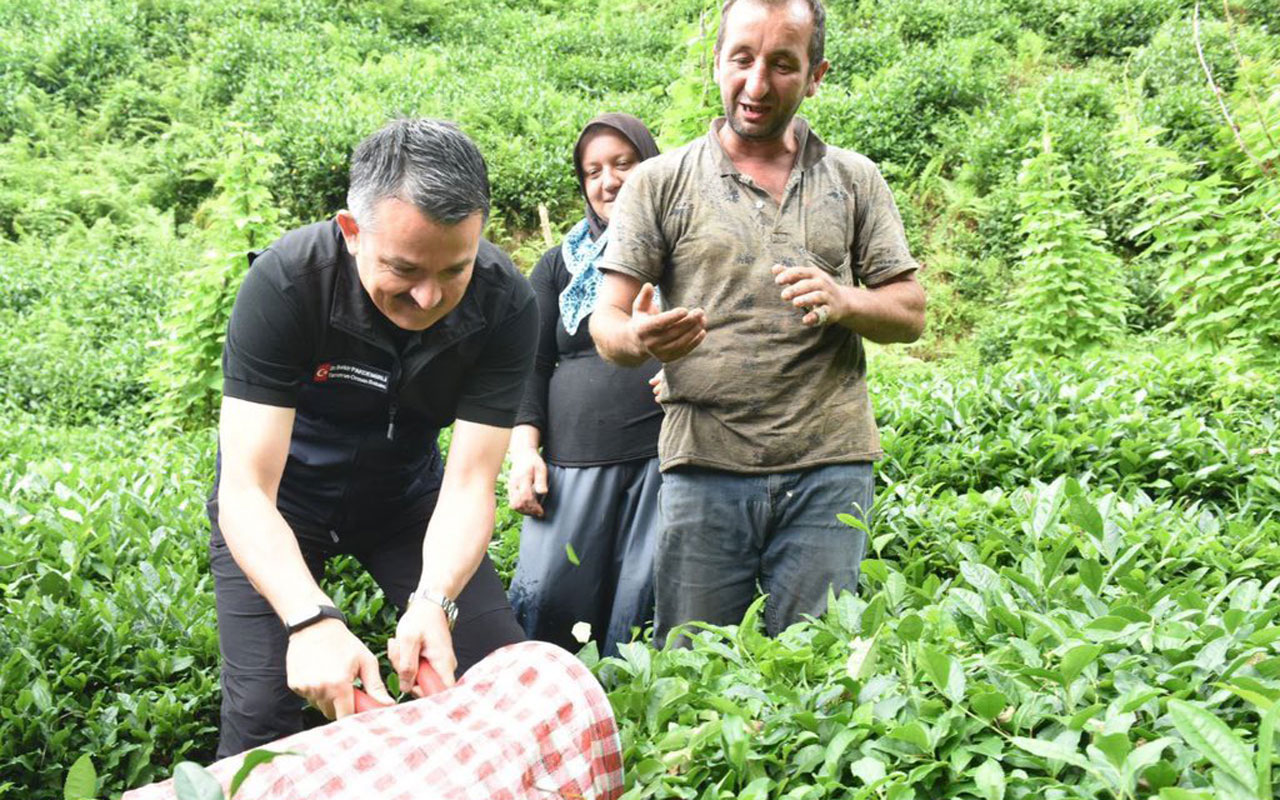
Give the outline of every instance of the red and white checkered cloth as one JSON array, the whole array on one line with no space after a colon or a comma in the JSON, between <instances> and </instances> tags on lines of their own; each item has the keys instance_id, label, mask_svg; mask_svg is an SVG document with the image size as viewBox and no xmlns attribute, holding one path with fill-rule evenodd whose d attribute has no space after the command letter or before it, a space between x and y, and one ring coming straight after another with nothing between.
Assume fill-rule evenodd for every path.
<instances>
[{"instance_id":1,"label":"red and white checkered cloth","mask_svg":"<svg viewBox=\"0 0 1280 800\"><path fill-rule=\"evenodd\" d=\"M623 792L623 768L616 724L605 693L586 667L568 652L547 643L525 642L503 647L475 665L455 687L426 698L358 714L277 741L265 749L300 753L274 759L255 768L236 794L235 800L548 800L560 798L579 800L614 800ZM123 800L172 800L176 796L172 779L124 793ZM209 769L226 790L243 761L243 754L214 763Z\"/></svg>"}]
</instances>

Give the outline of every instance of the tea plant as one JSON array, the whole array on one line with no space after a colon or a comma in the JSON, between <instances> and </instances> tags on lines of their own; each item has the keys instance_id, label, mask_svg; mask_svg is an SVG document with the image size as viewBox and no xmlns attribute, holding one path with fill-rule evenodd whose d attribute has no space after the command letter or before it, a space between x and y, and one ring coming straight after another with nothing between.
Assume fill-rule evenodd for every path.
<instances>
[{"instance_id":1,"label":"tea plant","mask_svg":"<svg viewBox=\"0 0 1280 800\"><path fill-rule=\"evenodd\" d=\"M1024 239L1019 254L1021 263L1018 282L1009 310L1018 320L1016 346L1032 353L1054 355L1083 352L1111 341L1123 330L1127 300L1117 258L1105 249L1103 232L1091 227L1074 205L1071 177L1053 150L1047 127L1038 153L1025 162L1019 178L1022 232Z\"/></svg>"}]
</instances>

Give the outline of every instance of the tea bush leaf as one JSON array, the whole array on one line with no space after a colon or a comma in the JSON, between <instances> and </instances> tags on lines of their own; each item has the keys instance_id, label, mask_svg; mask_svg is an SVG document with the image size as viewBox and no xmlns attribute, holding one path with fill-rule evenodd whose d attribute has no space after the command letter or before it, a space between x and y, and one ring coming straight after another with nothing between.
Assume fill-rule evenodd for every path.
<instances>
[{"instance_id":1,"label":"tea bush leaf","mask_svg":"<svg viewBox=\"0 0 1280 800\"><path fill-rule=\"evenodd\" d=\"M1179 733L1198 753L1247 789L1250 794L1256 793L1257 779L1247 748L1227 725L1203 708L1180 700L1170 700L1168 704L1170 716Z\"/></svg>"},{"instance_id":2,"label":"tea bush leaf","mask_svg":"<svg viewBox=\"0 0 1280 800\"><path fill-rule=\"evenodd\" d=\"M228 800L233 799L240 787L254 769L263 764L268 763L282 756L299 755L291 751L274 751L263 749L257 749L246 754L242 765L235 773L228 788Z\"/></svg>"},{"instance_id":3,"label":"tea bush leaf","mask_svg":"<svg viewBox=\"0 0 1280 800\"><path fill-rule=\"evenodd\" d=\"M1058 761L1078 767L1087 771L1091 769L1089 762L1074 749L1056 741L1051 741L1021 737L1013 737L1011 741L1016 746L1034 755L1053 761Z\"/></svg>"},{"instance_id":4,"label":"tea bush leaf","mask_svg":"<svg viewBox=\"0 0 1280 800\"><path fill-rule=\"evenodd\" d=\"M973 771L973 778L982 797L986 800L1003 800L1006 789L1005 771L997 760L989 758Z\"/></svg>"},{"instance_id":5,"label":"tea bush leaf","mask_svg":"<svg viewBox=\"0 0 1280 800\"><path fill-rule=\"evenodd\" d=\"M97 796L97 775L91 757L87 754L83 754L74 763L68 772L63 789L64 800L94 800Z\"/></svg>"},{"instance_id":6,"label":"tea bush leaf","mask_svg":"<svg viewBox=\"0 0 1280 800\"><path fill-rule=\"evenodd\" d=\"M223 790L215 778L202 767L192 762L181 762L174 768L174 789L178 800L224 800Z\"/></svg>"},{"instance_id":7,"label":"tea bush leaf","mask_svg":"<svg viewBox=\"0 0 1280 800\"><path fill-rule=\"evenodd\" d=\"M1069 684L1089 665L1095 662L1102 651L1101 647L1097 645L1079 645L1067 651L1063 657L1060 672L1064 685Z\"/></svg>"}]
</instances>

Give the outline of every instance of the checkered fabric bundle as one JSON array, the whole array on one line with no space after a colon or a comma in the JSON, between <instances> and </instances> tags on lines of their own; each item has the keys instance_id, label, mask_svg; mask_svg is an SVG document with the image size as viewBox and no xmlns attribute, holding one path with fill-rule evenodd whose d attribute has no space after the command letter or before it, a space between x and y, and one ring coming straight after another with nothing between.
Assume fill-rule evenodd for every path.
<instances>
[{"instance_id":1,"label":"checkered fabric bundle","mask_svg":"<svg viewBox=\"0 0 1280 800\"><path fill-rule=\"evenodd\" d=\"M280 740L265 749L296 752L256 767L238 791L235 800L545 800L553 799L610 800L623 794L623 772L617 729L607 698L593 676L574 656L555 646L538 642L525 642L501 648L474 666L455 687L430 697L358 714ZM174 800L173 780L126 792L122 800ZM244 758L243 754L217 762L209 768L226 790Z\"/></svg>"}]
</instances>

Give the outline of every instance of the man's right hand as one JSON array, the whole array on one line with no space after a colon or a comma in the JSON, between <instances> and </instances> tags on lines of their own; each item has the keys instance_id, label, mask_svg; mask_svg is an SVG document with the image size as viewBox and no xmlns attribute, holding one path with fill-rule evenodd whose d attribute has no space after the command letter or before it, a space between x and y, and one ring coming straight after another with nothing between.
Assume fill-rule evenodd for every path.
<instances>
[{"instance_id":1,"label":"man's right hand","mask_svg":"<svg viewBox=\"0 0 1280 800\"><path fill-rule=\"evenodd\" d=\"M657 303L653 284L645 283L633 301L629 325L631 332L649 354L663 363L673 361L686 355L702 343L707 334L705 312L699 308L691 309L677 308L662 312Z\"/></svg>"},{"instance_id":2,"label":"man's right hand","mask_svg":"<svg viewBox=\"0 0 1280 800\"><path fill-rule=\"evenodd\" d=\"M546 495L548 491L547 470L546 463L535 448L524 447L511 451L511 467L507 478L508 506L519 513L542 518L545 512L539 498Z\"/></svg>"},{"instance_id":3,"label":"man's right hand","mask_svg":"<svg viewBox=\"0 0 1280 800\"><path fill-rule=\"evenodd\" d=\"M378 703L390 704L394 702L388 693L380 675L377 657L338 620L326 619L297 632L290 637L286 657L287 682L290 689L307 700L330 719L341 718L354 712L353 680L359 676L365 689Z\"/></svg>"}]
</instances>

